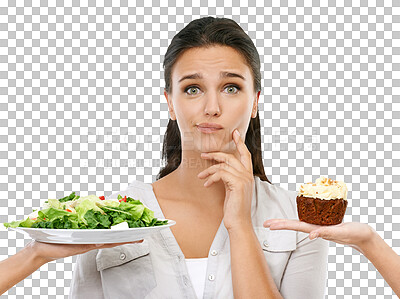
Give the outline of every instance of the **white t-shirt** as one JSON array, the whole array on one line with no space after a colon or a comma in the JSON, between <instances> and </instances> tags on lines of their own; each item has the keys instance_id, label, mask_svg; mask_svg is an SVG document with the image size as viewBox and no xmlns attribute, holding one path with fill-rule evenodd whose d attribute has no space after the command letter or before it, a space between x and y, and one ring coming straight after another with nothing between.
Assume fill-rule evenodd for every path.
<instances>
[{"instance_id":1,"label":"white t-shirt","mask_svg":"<svg viewBox=\"0 0 400 299\"><path fill-rule=\"evenodd\" d=\"M207 271L207 264L208 258L194 258L192 259L185 259L188 272L189 275L196 294L199 299L203 298L203 294L204 290L205 282Z\"/></svg>"}]
</instances>

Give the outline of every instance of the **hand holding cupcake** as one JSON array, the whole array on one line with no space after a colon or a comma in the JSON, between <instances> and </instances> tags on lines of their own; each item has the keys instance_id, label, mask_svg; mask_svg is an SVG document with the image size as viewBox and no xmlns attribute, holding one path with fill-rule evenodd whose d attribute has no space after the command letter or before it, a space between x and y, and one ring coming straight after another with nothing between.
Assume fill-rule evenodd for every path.
<instances>
[{"instance_id":1,"label":"hand holding cupcake","mask_svg":"<svg viewBox=\"0 0 400 299\"><path fill-rule=\"evenodd\" d=\"M347 187L344 182L332 180L321 176L315 183L308 183L301 186L296 200L299 220L281 219L269 219L264 222L264 226L272 230L293 230L308 233L311 240L319 237L334 242L350 246L365 255L373 264L393 290L396 295L400 296L400 256L390 248L374 229L367 224L354 222L342 223L347 205Z\"/></svg>"}]
</instances>

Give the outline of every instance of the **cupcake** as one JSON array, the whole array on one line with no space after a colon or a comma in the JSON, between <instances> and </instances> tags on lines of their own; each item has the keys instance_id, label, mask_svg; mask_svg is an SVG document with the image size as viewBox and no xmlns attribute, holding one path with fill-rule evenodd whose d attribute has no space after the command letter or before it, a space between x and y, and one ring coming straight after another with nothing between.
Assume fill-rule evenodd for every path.
<instances>
[{"instance_id":1,"label":"cupcake","mask_svg":"<svg viewBox=\"0 0 400 299\"><path fill-rule=\"evenodd\" d=\"M322 176L313 183L312 182L301 185L297 198L296 197L299 220L302 221L313 224L322 225L333 225L340 224L342 221L348 204L347 195L348 190L346 184L343 182L330 179Z\"/></svg>"}]
</instances>

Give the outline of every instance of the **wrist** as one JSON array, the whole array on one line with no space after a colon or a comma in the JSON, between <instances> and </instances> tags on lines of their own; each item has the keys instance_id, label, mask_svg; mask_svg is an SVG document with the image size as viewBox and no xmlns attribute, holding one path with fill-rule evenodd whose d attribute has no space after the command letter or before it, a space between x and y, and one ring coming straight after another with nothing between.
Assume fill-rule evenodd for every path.
<instances>
[{"instance_id":1,"label":"wrist","mask_svg":"<svg viewBox=\"0 0 400 299\"><path fill-rule=\"evenodd\" d=\"M367 225L367 232L363 235L365 235L365 237L353 245L350 247L352 247L358 251L365 255L367 254L376 247L378 243L381 239L379 235L371 226Z\"/></svg>"},{"instance_id":2,"label":"wrist","mask_svg":"<svg viewBox=\"0 0 400 299\"><path fill-rule=\"evenodd\" d=\"M30 256L36 264L41 266L51 261L51 259L45 257L41 254L40 249L40 244L39 244L35 241L33 241L27 245L24 249Z\"/></svg>"},{"instance_id":3,"label":"wrist","mask_svg":"<svg viewBox=\"0 0 400 299\"><path fill-rule=\"evenodd\" d=\"M238 222L233 225L227 226L226 227L227 230L229 235L236 234L240 234L244 233L247 234L250 232L254 232L253 226L251 222L244 221L242 222Z\"/></svg>"}]
</instances>

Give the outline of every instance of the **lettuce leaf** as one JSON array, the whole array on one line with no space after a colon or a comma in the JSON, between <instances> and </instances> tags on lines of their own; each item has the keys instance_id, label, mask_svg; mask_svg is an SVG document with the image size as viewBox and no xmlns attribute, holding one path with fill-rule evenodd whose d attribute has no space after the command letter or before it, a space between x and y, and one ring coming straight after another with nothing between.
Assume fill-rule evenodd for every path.
<instances>
[{"instance_id":1,"label":"lettuce leaf","mask_svg":"<svg viewBox=\"0 0 400 299\"><path fill-rule=\"evenodd\" d=\"M111 222L108 215L100 213L100 212L92 210L88 210L84 216L86 220L88 229L106 229L110 227L111 226Z\"/></svg>"},{"instance_id":2,"label":"lettuce leaf","mask_svg":"<svg viewBox=\"0 0 400 299\"><path fill-rule=\"evenodd\" d=\"M58 218L62 218L64 215L68 215L72 213L60 209L50 208L44 210L38 211L38 217L41 221L42 220L52 221Z\"/></svg>"},{"instance_id":3,"label":"lettuce leaf","mask_svg":"<svg viewBox=\"0 0 400 299\"><path fill-rule=\"evenodd\" d=\"M75 200L79 199L79 196L77 196L76 197L75 192L73 192L68 196L64 197L60 199L57 200L60 202L64 202L68 201Z\"/></svg>"},{"instance_id":4,"label":"lettuce leaf","mask_svg":"<svg viewBox=\"0 0 400 299\"><path fill-rule=\"evenodd\" d=\"M87 225L88 224L84 216L89 210L93 210L102 213L104 213L102 209L101 209L96 205L96 201L92 198L86 197L81 200L80 199L79 205L77 205L75 209L79 219L85 224Z\"/></svg>"},{"instance_id":5,"label":"lettuce leaf","mask_svg":"<svg viewBox=\"0 0 400 299\"><path fill-rule=\"evenodd\" d=\"M37 222L32 225L32 228L39 228L60 229L73 229L86 228L81 226L80 227L77 216L78 215L70 213L69 215L65 215L61 217L56 218L51 221L42 220L42 221Z\"/></svg>"},{"instance_id":6,"label":"lettuce leaf","mask_svg":"<svg viewBox=\"0 0 400 299\"><path fill-rule=\"evenodd\" d=\"M31 220L28 216L28 218L24 220L14 221L13 221L9 223L4 223L4 226L7 228L12 227L10 228L21 227L31 227L34 222L35 221Z\"/></svg>"},{"instance_id":7,"label":"lettuce leaf","mask_svg":"<svg viewBox=\"0 0 400 299\"><path fill-rule=\"evenodd\" d=\"M145 206L139 201L132 201L126 202L122 201L118 207L118 209L119 209L130 214L133 219L140 219L142 216L145 209Z\"/></svg>"},{"instance_id":8,"label":"lettuce leaf","mask_svg":"<svg viewBox=\"0 0 400 299\"><path fill-rule=\"evenodd\" d=\"M154 218L154 212L146 207L145 208L142 215L141 220L142 220L147 223L151 223L151 222Z\"/></svg>"}]
</instances>

